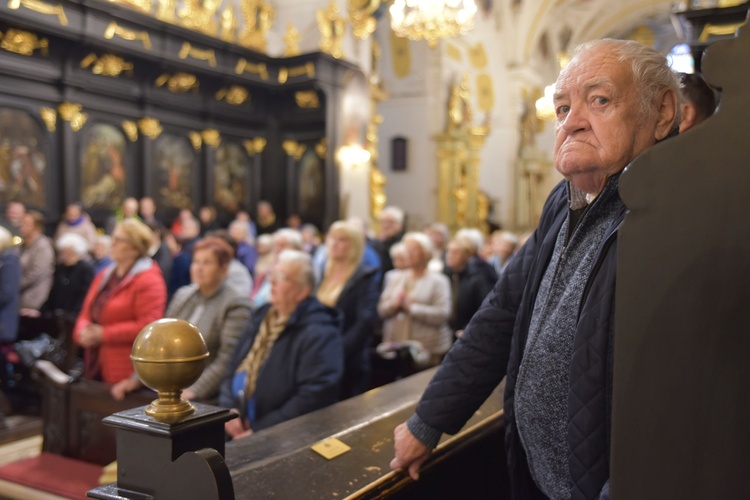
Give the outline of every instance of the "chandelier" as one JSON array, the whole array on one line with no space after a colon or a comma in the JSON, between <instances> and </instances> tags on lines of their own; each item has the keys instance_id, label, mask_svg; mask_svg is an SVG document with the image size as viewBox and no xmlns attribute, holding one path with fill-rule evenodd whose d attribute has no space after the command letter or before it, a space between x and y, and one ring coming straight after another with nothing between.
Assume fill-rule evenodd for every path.
<instances>
[{"instance_id":1,"label":"chandelier","mask_svg":"<svg viewBox=\"0 0 750 500\"><path fill-rule=\"evenodd\" d=\"M399 36L413 40L427 40L431 47L435 46L438 39L463 35L472 29L477 8L474 0L395 0L390 9L392 30Z\"/></svg>"}]
</instances>

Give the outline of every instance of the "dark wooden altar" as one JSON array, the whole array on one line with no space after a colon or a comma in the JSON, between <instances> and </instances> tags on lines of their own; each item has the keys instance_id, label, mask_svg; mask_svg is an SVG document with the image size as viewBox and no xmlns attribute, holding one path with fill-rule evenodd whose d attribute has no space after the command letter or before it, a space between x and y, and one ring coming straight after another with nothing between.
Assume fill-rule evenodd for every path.
<instances>
[{"instance_id":1,"label":"dark wooden altar","mask_svg":"<svg viewBox=\"0 0 750 500\"><path fill-rule=\"evenodd\" d=\"M11 0L0 5L0 206L12 198L44 211L54 221L68 202L81 201L99 225L125 196L153 196L161 217L167 222L181 209L213 204L226 214L245 206L254 214L256 202L269 199L281 218L293 212L322 227L339 218L339 180L333 155L343 135L339 109L346 83L358 72L355 66L320 52L277 59L103 0L64 0L52 4L42 0Z\"/></svg>"}]
</instances>

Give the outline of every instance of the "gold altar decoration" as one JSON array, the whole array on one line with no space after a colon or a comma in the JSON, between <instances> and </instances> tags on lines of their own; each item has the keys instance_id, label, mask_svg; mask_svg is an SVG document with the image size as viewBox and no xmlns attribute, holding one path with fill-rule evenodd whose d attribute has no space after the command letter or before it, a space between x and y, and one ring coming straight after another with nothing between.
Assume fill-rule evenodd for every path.
<instances>
[{"instance_id":1,"label":"gold altar decoration","mask_svg":"<svg viewBox=\"0 0 750 500\"><path fill-rule=\"evenodd\" d=\"M477 91L477 100L478 108L482 111L489 113L491 112L494 106L494 97L493 82L490 75L485 73L477 75L476 81Z\"/></svg>"},{"instance_id":2,"label":"gold altar decoration","mask_svg":"<svg viewBox=\"0 0 750 500\"><path fill-rule=\"evenodd\" d=\"M221 101L222 100L234 106L239 106L245 103L248 99L250 95L249 91L244 87L237 85L233 85L227 88L223 88L218 91L215 96L217 100Z\"/></svg>"},{"instance_id":3,"label":"gold altar decoration","mask_svg":"<svg viewBox=\"0 0 750 500\"><path fill-rule=\"evenodd\" d=\"M47 56L49 44L48 39L44 38L39 38L31 32L10 28L3 36L0 32L0 48L10 52L26 56L32 56L35 50L40 50L43 56Z\"/></svg>"},{"instance_id":4,"label":"gold altar decoration","mask_svg":"<svg viewBox=\"0 0 750 500\"><path fill-rule=\"evenodd\" d=\"M84 126L88 118L88 115L82 111L83 107L81 104L74 103L65 101L58 106L58 111L61 118L65 121L69 122L72 130L77 132Z\"/></svg>"},{"instance_id":5,"label":"gold altar decoration","mask_svg":"<svg viewBox=\"0 0 750 500\"><path fill-rule=\"evenodd\" d=\"M176 13L176 8L177 0L157 0L157 4L156 17L161 20L167 22L171 23L175 23L177 18Z\"/></svg>"},{"instance_id":6,"label":"gold altar decoration","mask_svg":"<svg viewBox=\"0 0 750 500\"><path fill-rule=\"evenodd\" d=\"M158 119L153 118L149 117L143 117L138 122L138 127L141 133L146 136L153 140L157 139L161 133L162 133L163 129Z\"/></svg>"},{"instance_id":7,"label":"gold altar decoration","mask_svg":"<svg viewBox=\"0 0 750 500\"><path fill-rule=\"evenodd\" d=\"M190 57L194 59L208 62L209 66L214 68L217 67L217 62L215 52L213 49L199 49L192 46L190 42L183 42L183 43L177 57L184 60Z\"/></svg>"},{"instance_id":8,"label":"gold altar decoration","mask_svg":"<svg viewBox=\"0 0 750 500\"><path fill-rule=\"evenodd\" d=\"M124 71L132 74L133 64L125 61L121 58L112 54L106 54L100 57L92 52L81 61L80 66L83 70L90 67L93 74L112 77L118 77Z\"/></svg>"},{"instance_id":9,"label":"gold altar decoration","mask_svg":"<svg viewBox=\"0 0 750 500\"><path fill-rule=\"evenodd\" d=\"M327 138L323 137L314 147L315 153L317 154L319 158L324 159L326 155L327 151Z\"/></svg>"},{"instance_id":10,"label":"gold altar decoration","mask_svg":"<svg viewBox=\"0 0 750 500\"><path fill-rule=\"evenodd\" d=\"M49 132L56 132L57 113L55 109L47 107L41 107L40 110L40 115L45 124L46 127Z\"/></svg>"},{"instance_id":11,"label":"gold altar decoration","mask_svg":"<svg viewBox=\"0 0 750 500\"><path fill-rule=\"evenodd\" d=\"M380 6L381 0L348 0L348 6L349 18L352 28L354 36L362 40L364 40L374 32L377 26L377 21L373 16Z\"/></svg>"},{"instance_id":12,"label":"gold altar decoration","mask_svg":"<svg viewBox=\"0 0 750 500\"><path fill-rule=\"evenodd\" d=\"M221 40L230 43L236 43L236 38L237 20L234 7L233 6L229 6L223 10L220 15L220 31L219 36Z\"/></svg>"},{"instance_id":13,"label":"gold altar decoration","mask_svg":"<svg viewBox=\"0 0 750 500\"><path fill-rule=\"evenodd\" d=\"M116 3L120 3L127 6L146 14L150 14L152 9L151 0L108 0L111 2Z\"/></svg>"},{"instance_id":14,"label":"gold altar decoration","mask_svg":"<svg viewBox=\"0 0 750 500\"><path fill-rule=\"evenodd\" d=\"M62 5L60 4L53 5L40 0L10 0L7 7L12 10L17 10L22 6L32 11L45 15L56 15L61 26L67 26L69 22Z\"/></svg>"},{"instance_id":15,"label":"gold altar decoration","mask_svg":"<svg viewBox=\"0 0 750 500\"><path fill-rule=\"evenodd\" d=\"M391 56L394 74L399 78L405 78L410 73L411 67L411 53L408 39L401 38L392 31L390 33L390 38Z\"/></svg>"},{"instance_id":16,"label":"gold altar decoration","mask_svg":"<svg viewBox=\"0 0 750 500\"><path fill-rule=\"evenodd\" d=\"M269 80L268 66L264 63L257 64L248 62L246 59L240 57L235 68L235 73L239 75L243 73L253 74L257 74L264 80Z\"/></svg>"},{"instance_id":17,"label":"gold altar decoration","mask_svg":"<svg viewBox=\"0 0 750 500\"><path fill-rule=\"evenodd\" d=\"M218 24L216 18L216 13L221 3L221 0L182 0L182 6L177 13L177 22L184 27L203 33L210 36L216 37L218 33Z\"/></svg>"},{"instance_id":18,"label":"gold altar decoration","mask_svg":"<svg viewBox=\"0 0 750 500\"><path fill-rule=\"evenodd\" d=\"M478 42L474 45L469 47L468 50L469 59L472 65L477 69L482 69L486 67L488 62L486 53L483 44L480 42Z\"/></svg>"},{"instance_id":19,"label":"gold altar decoration","mask_svg":"<svg viewBox=\"0 0 750 500\"><path fill-rule=\"evenodd\" d=\"M295 92L295 100L296 104L299 108L312 109L316 109L320 107L320 103L317 91L313 90L306 91L299 91Z\"/></svg>"},{"instance_id":20,"label":"gold altar decoration","mask_svg":"<svg viewBox=\"0 0 750 500\"><path fill-rule=\"evenodd\" d=\"M537 225L547 193L544 184L546 178L552 170L552 163L548 157L548 153L539 149L536 144L536 135L544 129L545 123L539 116L536 106L541 90L537 88L521 90L524 107L520 119L519 127L521 134L516 158L515 175L515 227L522 230L532 228Z\"/></svg>"},{"instance_id":21,"label":"gold altar decoration","mask_svg":"<svg viewBox=\"0 0 750 500\"><path fill-rule=\"evenodd\" d=\"M195 382L201 375L208 361L209 352L204 339L197 327L184 320L165 318L153 322L145 326L134 340L130 357L135 373L144 385L158 392L158 399L152 402L145 410L146 414L161 422L170 424L178 422L193 413L195 409L190 402L181 398L182 390Z\"/></svg>"},{"instance_id":22,"label":"gold altar decoration","mask_svg":"<svg viewBox=\"0 0 750 500\"><path fill-rule=\"evenodd\" d=\"M104 39L112 39L116 36L128 41L136 41L138 40L142 42L145 49L151 51L153 47L148 32L144 31L139 32L125 28L112 21L108 25L103 34Z\"/></svg>"},{"instance_id":23,"label":"gold altar decoration","mask_svg":"<svg viewBox=\"0 0 750 500\"><path fill-rule=\"evenodd\" d=\"M267 143L266 139L261 137L257 137L252 139L247 139L243 141L243 145L245 149L249 156L254 156L254 155L262 153Z\"/></svg>"},{"instance_id":24,"label":"gold altar decoration","mask_svg":"<svg viewBox=\"0 0 750 500\"><path fill-rule=\"evenodd\" d=\"M279 71L278 78L279 83L284 84L291 77L307 76L314 79L316 73L315 70L315 66L313 62L309 62L303 65L290 68L281 67Z\"/></svg>"},{"instance_id":25,"label":"gold altar decoration","mask_svg":"<svg viewBox=\"0 0 750 500\"><path fill-rule=\"evenodd\" d=\"M704 43L708 42L711 36L723 36L732 35L746 22L744 22L718 25L720 24L707 23L704 27L699 38L699 42Z\"/></svg>"},{"instance_id":26,"label":"gold altar decoration","mask_svg":"<svg viewBox=\"0 0 750 500\"><path fill-rule=\"evenodd\" d=\"M221 136L219 131L215 129L207 129L202 131L201 135L203 142L214 149L218 148L221 144Z\"/></svg>"},{"instance_id":27,"label":"gold altar decoration","mask_svg":"<svg viewBox=\"0 0 750 500\"><path fill-rule=\"evenodd\" d=\"M472 126L472 113L468 83L468 74L459 83L452 85L447 113L447 125L445 133L435 136L438 143L438 221L445 223L452 232L462 227L476 227L486 231L487 227L486 214L484 220L480 216L479 189L478 185L480 154L489 131L487 127Z\"/></svg>"},{"instance_id":28,"label":"gold altar decoration","mask_svg":"<svg viewBox=\"0 0 750 500\"><path fill-rule=\"evenodd\" d=\"M183 72L178 72L173 75L163 74L155 80L155 86L160 87L166 85L169 90L174 93L184 93L199 88L199 81L195 75Z\"/></svg>"},{"instance_id":29,"label":"gold altar decoration","mask_svg":"<svg viewBox=\"0 0 750 500\"><path fill-rule=\"evenodd\" d=\"M304 145L297 142L293 140L286 140L282 142L282 147L288 156L293 157L297 160L300 160L306 149Z\"/></svg>"},{"instance_id":30,"label":"gold altar decoration","mask_svg":"<svg viewBox=\"0 0 750 500\"><path fill-rule=\"evenodd\" d=\"M294 25L290 22L285 33L283 37L284 43L284 50L283 54L285 57L289 57L301 54L301 52L299 44L301 37L300 33Z\"/></svg>"},{"instance_id":31,"label":"gold altar decoration","mask_svg":"<svg viewBox=\"0 0 750 500\"><path fill-rule=\"evenodd\" d=\"M139 134L138 133L138 128L137 124L133 121L127 120L123 120L122 127L129 140L132 142L137 142Z\"/></svg>"},{"instance_id":32,"label":"gold altar decoration","mask_svg":"<svg viewBox=\"0 0 750 500\"><path fill-rule=\"evenodd\" d=\"M202 137L200 133L195 131L188 132L188 137L194 150L198 153L202 148L202 141L203 143Z\"/></svg>"},{"instance_id":33,"label":"gold altar decoration","mask_svg":"<svg viewBox=\"0 0 750 500\"><path fill-rule=\"evenodd\" d=\"M262 52L265 52L267 48L267 35L273 24L275 17L275 9L263 0L240 0L240 11L244 23L238 36L238 41L241 46Z\"/></svg>"},{"instance_id":34,"label":"gold altar decoration","mask_svg":"<svg viewBox=\"0 0 750 500\"><path fill-rule=\"evenodd\" d=\"M333 0L331 1L326 9L318 9L316 15L317 23L321 36L319 47L322 51L336 58L343 58L343 39L346 23L345 17L341 16L338 7Z\"/></svg>"},{"instance_id":35,"label":"gold altar decoration","mask_svg":"<svg viewBox=\"0 0 750 500\"><path fill-rule=\"evenodd\" d=\"M445 48L446 56L457 61L462 62L463 58L461 50L455 45L451 43L446 43Z\"/></svg>"},{"instance_id":36,"label":"gold altar decoration","mask_svg":"<svg viewBox=\"0 0 750 500\"><path fill-rule=\"evenodd\" d=\"M387 182L385 175L378 169L379 153L379 142L378 127L383 121L383 117L377 111L379 102L388 99L389 95L384 89L384 85L379 70L383 50L377 40L373 39L371 45L371 72L368 81L370 96L370 118L367 126L366 137L366 148L370 155L370 173L369 177L370 199L370 216L374 221L378 221L387 201L384 187Z\"/></svg>"},{"instance_id":37,"label":"gold altar decoration","mask_svg":"<svg viewBox=\"0 0 750 500\"><path fill-rule=\"evenodd\" d=\"M474 0L395 0L389 9L391 17L391 28L398 36L416 41L427 40L430 47L435 47L438 39L456 37L465 34L474 28L474 19L477 9Z\"/></svg>"}]
</instances>

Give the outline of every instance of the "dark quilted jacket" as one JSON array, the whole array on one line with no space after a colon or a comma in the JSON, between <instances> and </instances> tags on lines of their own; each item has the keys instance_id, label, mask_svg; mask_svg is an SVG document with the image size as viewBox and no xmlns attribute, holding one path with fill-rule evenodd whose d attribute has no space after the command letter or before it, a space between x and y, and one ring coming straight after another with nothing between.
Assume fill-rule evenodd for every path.
<instances>
[{"instance_id":1,"label":"dark quilted jacket","mask_svg":"<svg viewBox=\"0 0 750 500\"><path fill-rule=\"evenodd\" d=\"M505 393L506 445L514 499L522 500L545 498L533 483L515 424L514 405L515 384L524 350L535 298L544 272L550 260L558 233L568 211L568 185L564 180L553 191L546 202L538 228L512 261L466 329L463 336L448 354L422 397L416 411L418 418L432 428L450 434L457 433L507 373ZM614 303L616 260L616 231L626 211L623 206L601 245L580 306L570 373L568 439L570 446L569 462L573 486L571 493L573 499L597 498L609 475L609 442L611 407L612 339L614 324Z\"/></svg>"}]
</instances>

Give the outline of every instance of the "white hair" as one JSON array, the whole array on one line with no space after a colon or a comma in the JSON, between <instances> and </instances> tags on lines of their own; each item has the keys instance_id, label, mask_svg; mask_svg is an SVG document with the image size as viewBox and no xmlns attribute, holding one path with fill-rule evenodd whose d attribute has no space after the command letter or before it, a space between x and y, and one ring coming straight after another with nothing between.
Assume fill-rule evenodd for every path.
<instances>
[{"instance_id":1,"label":"white hair","mask_svg":"<svg viewBox=\"0 0 750 500\"><path fill-rule=\"evenodd\" d=\"M12 234L4 227L0 225L0 252L1 252L12 246Z\"/></svg>"},{"instance_id":2,"label":"white hair","mask_svg":"<svg viewBox=\"0 0 750 500\"><path fill-rule=\"evenodd\" d=\"M89 249L88 242L81 236L75 233L68 232L61 235L57 240L55 244L56 250L61 251L66 248L72 250L80 257L84 257Z\"/></svg>"},{"instance_id":3,"label":"white hair","mask_svg":"<svg viewBox=\"0 0 750 500\"><path fill-rule=\"evenodd\" d=\"M108 252L111 248L111 245L112 241L111 236L104 234L105 235L101 235L97 236L95 240L95 244L101 244L105 246Z\"/></svg>"},{"instance_id":4,"label":"white hair","mask_svg":"<svg viewBox=\"0 0 750 500\"><path fill-rule=\"evenodd\" d=\"M396 206L388 206L383 209L380 215L380 219L387 217L394 219L397 224L401 227L403 227L404 217L405 217L404 212L402 209Z\"/></svg>"},{"instance_id":5,"label":"white hair","mask_svg":"<svg viewBox=\"0 0 750 500\"><path fill-rule=\"evenodd\" d=\"M402 240L405 243L412 241L416 243L421 247L423 254L425 258L429 258L432 256L434 249L431 239L425 233L419 232L410 232L405 234Z\"/></svg>"},{"instance_id":6,"label":"white hair","mask_svg":"<svg viewBox=\"0 0 750 500\"><path fill-rule=\"evenodd\" d=\"M398 255L405 255L406 253L406 248L403 242L402 241L394 244L390 247L389 252L391 259L393 259Z\"/></svg>"},{"instance_id":7,"label":"white hair","mask_svg":"<svg viewBox=\"0 0 750 500\"><path fill-rule=\"evenodd\" d=\"M282 240L293 247L297 250L303 250L304 243L300 232L294 229L288 228L283 228L276 231L273 235L273 239L274 243L279 242L277 241Z\"/></svg>"},{"instance_id":8,"label":"white hair","mask_svg":"<svg viewBox=\"0 0 750 500\"><path fill-rule=\"evenodd\" d=\"M301 284L314 288L315 283L315 279L311 255L303 251L287 249L281 252L278 257L277 263L283 262L292 264L297 267L299 274L299 280Z\"/></svg>"},{"instance_id":9,"label":"white hair","mask_svg":"<svg viewBox=\"0 0 750 500\"><path fill-rule=\"evenodd\" d=\"M475 254L484 244L484 236L480 229L473 228L461 228L455 235L455 239L462 239L470 243L474 248Z\"/></svg>"}]
</instances>

